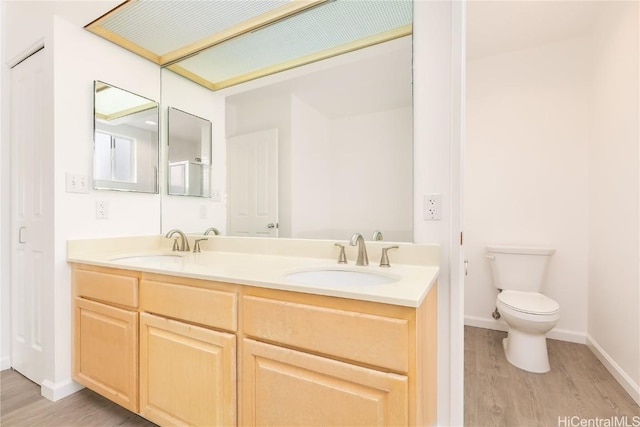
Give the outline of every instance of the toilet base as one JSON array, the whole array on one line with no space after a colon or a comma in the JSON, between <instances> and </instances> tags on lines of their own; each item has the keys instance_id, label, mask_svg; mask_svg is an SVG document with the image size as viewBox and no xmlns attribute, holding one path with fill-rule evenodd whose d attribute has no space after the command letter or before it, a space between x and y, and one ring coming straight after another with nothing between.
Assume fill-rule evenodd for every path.
<instances>
[{"instance_id":1,"label":"toilet base","mask_svg":"<svg viewBox=\"0 0 640 427\"><path fill-rule=\"evenodd\" d=\"M507 338L503 338L503 346L507 360L513 365L528 372L539 373L545 373L550 371L546 341L546 336L543 334L529 334L514 330L510 327Z\"/></svg>"}]
</instances>

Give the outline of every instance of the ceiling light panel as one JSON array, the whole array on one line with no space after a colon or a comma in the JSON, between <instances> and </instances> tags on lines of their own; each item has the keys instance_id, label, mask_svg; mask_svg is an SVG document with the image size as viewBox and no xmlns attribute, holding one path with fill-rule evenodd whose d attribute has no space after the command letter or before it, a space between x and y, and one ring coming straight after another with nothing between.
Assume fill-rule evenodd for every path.
<instances>
[{"instance_id":1,"label":"ceiling light panel","mask_svg":"<svg viewBox=\"0 0 640 427\"><path fill-rule=\"evenodd\" d=\"M271 67L275 64L283 64L342 46L411 25L413 16L412 12L413 8L411 0L334 0L317 6L211 47L176 64L178 68L170 67L176 71L182 70L213 83L213 88L221 82ZM406 35L405 31L397 36Z\"/></svg>"},{"instance_id":2,"label":"ceiling light panel","mask_svg":"<svg viewBox=\"0 0 640 427\"><path fill-rule=\"evenodd\" d=\"M290 3L290 0L205 0L170 0L166 1L150 0L141 0L129 2L101 19L98 24L103 32L116 35L147 51L151 52L160 57L169 53L183 48L245 21L252 19Z\"/></svg>"}]
</instances>

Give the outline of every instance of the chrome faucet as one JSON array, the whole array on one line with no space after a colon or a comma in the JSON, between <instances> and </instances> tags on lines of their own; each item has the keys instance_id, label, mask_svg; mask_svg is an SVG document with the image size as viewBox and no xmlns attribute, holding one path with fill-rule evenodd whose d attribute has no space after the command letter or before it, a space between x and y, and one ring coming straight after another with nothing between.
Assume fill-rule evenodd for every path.
<instances>
[{"instance_id":1,"label":"chrome faucet","mask_svg":"<svg viewBox=\"0 0 640 427\"><path fill-rule=\"evenodd\" d=\"M190 251L188 240L185 234L180 230L176 229L172 229L164 236L167 238L171 238L174 234L178 234L180 236L181 240L180 246L176 249L180 251L186 252ZM175 244L173 250L176 250Z\"/></svg>"},{"instance_id":2,"label":"chrome faucet","mask_svg":"<svg viewBox=\"0 0 640 427\"><path fill-rule=\"evenodd\" d=\"M365 266L369 264L368 259L365 243L363 236L359 233L354 233L350 240L350 246L358 246L358 253L356 263L357 266Z\"/></svg>"},{"instance_id":3,"label":"chrome faucet","mask_svg":"<svg viewBox=\"0 0 640 427\"><path fill-rule=\"evenodd\" d=\"M383 236L381 232L382 231L377 230L373 232L372 239L374 241L381 241L383 240Z\"/></svg>"},{"instance_id":4,"label":"chrome faucet","mask_svg":"<svg viewBox=\"0 0 640 427\"><path fill-rule=\"evenodd\" d=\"M214 227L209 227L204 233L205 236L209 235L212 231L214 235L218 235L220 234L218 229Z\"/></svg>"}]
</instances>

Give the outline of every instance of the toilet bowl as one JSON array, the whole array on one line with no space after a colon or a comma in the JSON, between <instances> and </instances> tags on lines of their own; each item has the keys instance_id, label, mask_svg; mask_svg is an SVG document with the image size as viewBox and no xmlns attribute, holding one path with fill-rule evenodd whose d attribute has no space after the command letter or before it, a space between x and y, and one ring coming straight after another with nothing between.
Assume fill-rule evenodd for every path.
<instances>
[{"instance_id":1,"label":"toilet bowl","mask_svg":"<svg viewBox=\"0 0 640 427\"><path fill-rule=\"evenodd\" d=\"M550 370L546 340L546 333L553 329L559 320L559 303L541 293L542 284L548 261L555 249L532 247L498 246L487 246L487 257L490 262L494 286L500 290L496 300L496 307L502 318L508 325L508 336L502 341L507 360L516 367L533 373L544 373Z\"/></svg>"},{"instance_id":2,"label":"toilet bowl","mask_svg":"<svg viewBox=\"0 0 640 427\"><path fill-rule=\"evenodd\" d=\"M553 329L559 320L559 304L553 300L540 293L515 291L506 290L498 294L496 305L502 317L509 327L508 337L502 340L506 358L513 365L528 372L543 373L550 371L546 341L546 333Z\"/></svg>"}]
</instances>

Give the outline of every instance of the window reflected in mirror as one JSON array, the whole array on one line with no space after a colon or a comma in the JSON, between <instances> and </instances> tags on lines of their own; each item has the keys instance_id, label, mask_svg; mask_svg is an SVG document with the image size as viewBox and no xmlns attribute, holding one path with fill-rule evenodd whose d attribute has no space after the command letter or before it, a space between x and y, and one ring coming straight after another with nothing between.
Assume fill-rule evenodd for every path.
<instances>
[{"instance_id":1,"label":"window reflected in mirror","mask_svg":"<svg viewBox=\"0 0 640 427\"><path fill-rule=\"evenodd\" d=\"M158 131L159 110L157 102L100 81L94 81L94 152L93 185L95 189L102 189L154 193L158 193L159 136Z\"/></svg>"},{"instance_id":2,"label":"window reflected in mirror","mask_svg":"<svg viewBox=\"0 0 640 427\"><path fill-rule=\"evenodd\" d=\"M168 114L168 194L201 197L210 197L211 142L212 126L210 121L169 106Z\"/></svg>"}]
</instances>

